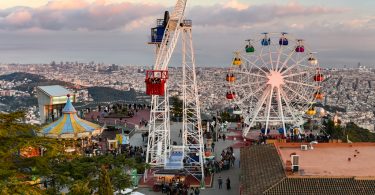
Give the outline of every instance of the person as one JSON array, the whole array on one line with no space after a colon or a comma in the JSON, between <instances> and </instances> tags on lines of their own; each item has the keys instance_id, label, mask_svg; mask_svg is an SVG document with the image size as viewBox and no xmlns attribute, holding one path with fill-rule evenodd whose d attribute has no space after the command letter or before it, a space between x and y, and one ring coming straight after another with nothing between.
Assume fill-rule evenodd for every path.
<instances>
[{"instance_id":1,"label":"person","mask_svg":"<svg viewBox=\"0 0 375 195\"><path fill-rule=\"evenodd\" d=\"M215 144L213 141L211 145L212 151L213 152L214 152Z\"/></svg>"},{"instance_id":2,"label":"person","mask_svg":"<svg viewBox=\"0 0 375 195\"><path fill-rule=\"evenodd\" d=\"M192 186L190 189L190 195L194 195L194 188Z\"/></svg>"},{"instance_id":3,"label":"person","mask_svg":"<svg viewBox=\"0 0 375 195\"><path fill-rule=\"evenodd\" d=\"M194 191L195 195L199 195L200 193L200 191L198 187L196 187Z\"/></svg>"},{"instance_id":4,"label":"person","mask_svg":"<svg viewBox=\"0 0 375 195\"><path fill-rule=\"evenodd\" d=\"M182 137L182 129L180 129L179 133L179 137Z\"/></svg>"},{"instance_id":5,"label":"person","mask_svg":"<svg viewBox=\"0 0 375 195\"><path fill-rule=\"evenodd\" d=\"M223 181L221 176L219 176L218 181L219 189L222 189L222 185Z\"/></svg>"},{"instance_id":6,"label":"person","mask_svg":"<svg viewBox=\"0 0 375 195\"><path fill-rule=\"evenodd\" d=\"M235 165L235 159L236 159L234 155L235 154L232 154L231 159L231 166L234 167Z\"/></svg>"},{"instance_id":7,"label":"person","mask_svg":"<svg viewBox=\"0 0 375 195\"><path fill-rule=\"evenodd\" d=\"M227 135L223 134L222 138L225 143L226 137L226 136Z\"/></svg>"},{"instance_id":8,"label":"person","mask_svg":"<svg viewBox=\"0 0 375 195\"><path fill-rule=\"evenodd\" d=\"M167 185L163 183L162 184L162 188L161 192L163 193L167 193L167 189L166 188Z\"/></svg>"},{"instance_id":9,"label":"person","mask_svg":"<svg viewBox=\"0 0 375 195\"><path fill-rule=\"evenodd\" d=\"M228 190L230 190L231 189L230 182L229 176L226 181L227 189Z\"/></svg>"}]
</instances>

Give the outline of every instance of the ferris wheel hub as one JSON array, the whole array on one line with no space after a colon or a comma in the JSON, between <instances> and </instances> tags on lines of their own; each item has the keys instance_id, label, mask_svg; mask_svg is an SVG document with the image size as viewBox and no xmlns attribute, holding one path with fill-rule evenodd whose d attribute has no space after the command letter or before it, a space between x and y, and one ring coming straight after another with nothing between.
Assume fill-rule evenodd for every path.
<instances>
[{"instance_id":1,"label":"ferris wheel hub","mask_svg":"<svg viewBox=\"0 0 375 195\"><path fill-rule=\"evenodd\" d=\"M269 74L267 76L268 80L267 84L272 86L273 87L278 87L285 84L284 81L284 77L280 72L273 70L271 70Z\"/></svg>"}]
</instances>

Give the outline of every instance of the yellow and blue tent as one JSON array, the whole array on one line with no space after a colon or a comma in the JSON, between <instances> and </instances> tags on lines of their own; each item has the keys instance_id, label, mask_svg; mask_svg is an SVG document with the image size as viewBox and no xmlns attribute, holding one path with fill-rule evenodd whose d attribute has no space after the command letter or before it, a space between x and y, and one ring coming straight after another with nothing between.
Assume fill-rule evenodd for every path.
<instances>
[{"instance_id":1,"label":"yellow and blue tent","mask_svg":"<svg viewBox=\"0 0 375 195\"><path fill-rule=\"evenodd\" d=\"M87 121L82 119L77 116L77 112L73 106L70 100L69 95L66 104L62 111L63 115L60 119L46 126L42 130L42 134L47 137L64 138L82 138L89 137L100 134L102 132L102 128L98 125Z\"/></svg>"}]
</instances>

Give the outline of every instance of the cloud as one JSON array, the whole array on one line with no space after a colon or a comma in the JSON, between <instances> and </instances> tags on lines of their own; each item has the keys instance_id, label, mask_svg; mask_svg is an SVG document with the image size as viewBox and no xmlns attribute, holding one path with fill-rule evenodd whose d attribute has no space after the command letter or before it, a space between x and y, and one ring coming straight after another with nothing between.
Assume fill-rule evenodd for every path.
<instances>
[{"instance_id":1,"label":"cloud","mask_svg":"<svg viewBox=\"0 0 375 195\"><path fill-rule=\"evenodd\" d=\"M226 6L219 5L219 4L207 7L199 6L193 8L190 14L195 21L197 21L197 25L207 25L205 26L213 25L238 26L259 24L260 23L266 23L277 19L281 19L289 17L305 17L318 16L343 13L348 11L348 9L330 8L319 6L309 6L305 7L298 3L292 2L285 5L275 5L265 4L250 6L244 4L240 4L236 1L229 1Z\"/></svg>"},{"instance_id":2,"label":"cloud","mask_svg":"<svg viewBox=\"0 0 375 195\"><path fill-rule=\"evenodd\" d=\"M86 30L90 31L101 30L113 30L125 28L129 24L133 25L146 17L160 14L161 10L165 9L163 6L155 4L139 3L126 3L128 2L107 4L103 0L90 3L84 0L61 0L57 1L52 1L41 7L34 8L24 7L16 7L3 10L0 10L0 29L7 30L23 30L31 28L35 29L52 30Z\"/></svg>"},{"instance_id":3,"label":"cloud","mask_svg":"<svg viewBox=\"0 0 375 195\"><path fill-rule=\"evenodd\" d=\"M86 1L82 0L60 0L58 1L52 1L48 2L46 6L44 7L45 9L56 10L70 10L83 9L89 6L89 5Z\"/></svg>"},{"instance_id":4,"label":"cloud","mask_svg":"<svg viewBox=\"0 0 375 195\"><path fill-rule=\"evenodd\" d=\"M230 8L238 10L245 10L249 8L249 5L242 3L241 3L236 0L230 0L225 3L223 5L224 8Z\"/></svg>"},{"instance_id":5,"label":"cloud","mask_svg":"<svg viewBox=\"0 0 375 195\"><path fill-rule=\"evenodd\" d=\"M6 22L12 25L18 26L30 22L32 18L32 16L30 12L26 10L20 10L13 12L6 16L5 19Z\"/></svg>"},{"instance_id":6,"label":"cloud","mask_svg":"<svg viewBox=\"0 0 375 195\"><path fill-rule=\"evenodd\" d=\"M17 7L0 10L0 29L5 30L25 30L32 29L51 30L56 31L61 30L84 31L90 31L123 30L130 31L136 28L143 28L157 17L162 15L163 10L170 9L160 4L140 3L132 3L128 2L116 3L111 3L105 0L97 0L90 3L86 0L58 0L48 2L46 5L34 8L26 7ZM191 8L189 15L194 21L194 24L200 26L223 26L231 28L265 23L289 17L304 17L317 16L341 13L348 10L342 9L327 8L320 6L304 6L296 2L292 2L285 5L274 5L268 4L252 5L241 3L237 0L229 0L224 3L221 3L209 6L196 6Z\"/></svg>"}]
</instances>

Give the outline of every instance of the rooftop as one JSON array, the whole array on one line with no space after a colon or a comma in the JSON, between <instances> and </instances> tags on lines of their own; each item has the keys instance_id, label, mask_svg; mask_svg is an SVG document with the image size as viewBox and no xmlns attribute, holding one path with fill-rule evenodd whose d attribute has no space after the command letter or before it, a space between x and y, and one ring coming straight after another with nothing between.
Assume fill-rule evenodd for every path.
<instances>
[{"instance_id":1,"label":"rooftop","mask_svg":"<svg viewBox=\"0 0 375 195\"><path fill-rule=\"evenodd\" d=\"M321 143L312 146L315 148L312 150L302 151L300 148L301 144L294 144L276 143L277 147L284 164L287 160L291 160L290 155L291 153L295 153L300 156L299 160L300 164L299 176L310 176L351 177L375 177L375 143L355 143L351 144L341 143Z\"/></svg>"},{"instance_id":2,"label":"rooftop","mask_svg":"<svg viewBox=\"0 0 375 195\"><path fill-rule=\"evenodd\" d=\"M53 85L51 86L39 86L38 88L42 91L47 95L51 97L54 97L65 96L70 93L71 93L71 92L67 90L67 89L62 86L58 85Z\"/></svg>"},{"instance_id":3,"label":"rooftop","mask_svg":"<svg viewBox=\"0 0 375 195\"><path fill-rule=\"evenodd\" d=\"M247 148L241 148L241 176L242 194L247 195L252 195L267 194L271 195L288 194L292 195L307 194L336 195L351 194L375 194L375 171L373 170L375 159L375 154L370 153L375 150L375 143L355 143L351 144L337 143L327 143L314 145L314 150L301 151L300 147L302 143L277 143L268 145L253 145ZM300 172L293 174L284 171L286 160L290 160L290 154L294 152L300 155ZM351 158L350 163L347 157Z\"/></svg>"}]
</instances>

